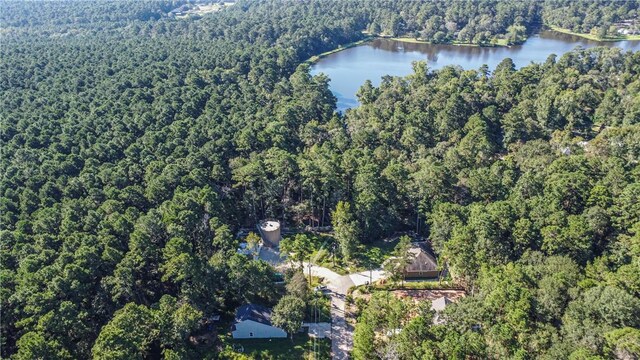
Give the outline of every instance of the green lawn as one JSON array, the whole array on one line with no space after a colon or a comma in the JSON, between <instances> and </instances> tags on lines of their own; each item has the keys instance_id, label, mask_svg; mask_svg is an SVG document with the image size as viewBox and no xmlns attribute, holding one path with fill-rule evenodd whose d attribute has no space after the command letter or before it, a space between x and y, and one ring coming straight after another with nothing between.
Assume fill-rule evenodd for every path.
<instances>
[{"instance_id":1,"label":"green lawn","mask_svg":"<svg viewBox=\"0 0 640 360\"><path fill-rule=\"evenodd\" d=\"M341 275L373 269L381 267L383 262L390 256L397 242L397 238L392 241L379 241L369 244L361 244L356 253L356 257L353 261L346 263L338 256L335 260L330 256L323 257L320 261L315 262L319 265L327 268Z\"/></svg>"},{"instance_id":2,"label":"green lawn","mask_svg":"<svg viewBox=\"0 0 640 360\"><path fill-rule=\"evenodd\" d=\"M431 42L417 39L416 38L402 37L391 37L393 38L389 38L392 40L409 43L428 44L432 43Z\"/></svg>"},{"instance_id":3,"label":"green lawn","mask_svg":"<svg viewBox=\"0 0 640 360\"><path fill-rule=\"evenodd\" d=\"M584 38L595 41L613 41L636 40L640 40L640 35L621 35L614 37L609 37L601 39L596 36L591 34L581 33L577 33L570 30L554 26L550 26L550 29L559 32Z\"/></svg>"},{"instance_id":4,"label":"green lawn","mask_svg":"<svg viewBox=\"0 0 640 360\"><path fill-rule=\"evenodd\" d=\"M336 259L334 263L333 258L326 258L321 261L317 261L317 265L327 268L341 275L346 275L353 271L354 267L352 266L348 266L347 264L343 263L341 259Z\"/></svg>"},{"instance_id":5,"label":"green lawn","mask_svg":"<svg viewBox=\"0 0 640 360\"><path fill-rule=\"evenodd\" d=\"M508 46L509 44L507 39L496 39L495 41L495 45L498 46Z\"/></svg>"},{"instance_id":6,"label":"green lawn","mask_svg":"<svg viewBox=\"0 0 640 360\"><path fill-rule=\"evenodd\" d=\"M363 44L371 40L373 38L371 37L365 37L367 38L361 40L344 45L332 50L313 56L305 61L303 62L309 64L313 64L320 60L320 59L324 57L343 50Z\"/></svg>"},{"instance_id":7,"label":"green lawn","mask_svg":"<svg viewBox=\"0 0 640 360\"><path fill-rule=\"evenodd\" d=\"M488 44L481 45L472 43L456 41L445 42L441 44L447 44L451 45L464 46L478 47L483 46L487 47L498 46L509 46L507 39L497 39L493 42ZM389 39L393 40L408 43L425 44L432 44L432 42L413 38L405 37L394 37Z\"/></svg>"},{"instance_id":8,"label":"green lawn","mask_svg":"<svg viewBox=\"0 0 640 360\"><path fill-rule=\"evenodd\" d=\"M335 242L333 235L329 234L319 234L305 233L311 243L311 248L315 249L308 258L311 263L327 268L341 275L346 275L351 273L363 271L371 269L380 268L385 260L390 257L392 252L399 239L387 240L381 240L366 244L360 244L355 254L355 258L348 262L344 261L339 253L334 260L332 252ZM315 279L312 279L312 286L316 286ZM306 267L304 276L308 276ZM336 244L336 251L340 252Z\"/></svg>"},{"instance_id":9,"label":"green lawn","mask_svg":"<svg viewBox=\"0 0 640 360\"><path fill-rule=\"evenodd\" d=\"M366 245L362 245L358 251L357 264L357 270L362 271L381 268L383 263L391 256L394 249L398 242L398 238L394 238L393 240L380 240Z\"/></svg>"},{"instance_id":10,"label":"green lawn","mask_svg":"<svg viewBox=\"0 0 640 360\"><path fill-rule=\"evenodd\" d=\"M254 359L258 360L293 359L297 360L302 359L330 359L330 349L331 347L329 339L316 339L315 344L316 351L314 357L314 339L309 338L306 334L299 334L294 336L293 340L289 339L257 339L235 340L229 340L224 350L220 355L220 359L231 359L235 360Z\"/></svg>"}]
</instances>

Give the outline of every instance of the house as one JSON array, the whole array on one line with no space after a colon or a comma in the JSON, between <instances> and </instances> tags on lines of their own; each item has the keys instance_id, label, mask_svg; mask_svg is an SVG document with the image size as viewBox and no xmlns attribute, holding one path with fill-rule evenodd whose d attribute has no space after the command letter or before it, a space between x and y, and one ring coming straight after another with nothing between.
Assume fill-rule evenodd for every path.
<instances>
[{"instance_id":1,"label":"house","mask_svg":"<svg viewBox=\"0 0 640 360\"><path fill-rule=\"evenodd\" d=\"M171 10L168 14L174 16L180 16L184 15L188 12L190 8L189 5L185 4L175 9Z\"/></svg>"},{"instance_id":2,"label":"house","mask_svg":"<svg viewBox=\"0 0 640 360\"><path fill-rule=\"evenodd\" d=\"M405 279L430 278L437 278L439 274L437 266L437 261L433 255L431 255L427 248L426 243L413 243L409 251L412 257L411 262L405 268Z\"/></svg>"},{"instance_id":3,"label":"house","mask_svg":"<svg viewBox=\"0 0 640 360\"><path fill-rule=\"evenodd\" d=\"M234 339L265 338L286 338L287 334L283 329L273 326L271 322L271 311L269 308L255 304L245 304L238 308L236 313L235 322L232 328L232 335Z\"/></svg>"}]
</instances>

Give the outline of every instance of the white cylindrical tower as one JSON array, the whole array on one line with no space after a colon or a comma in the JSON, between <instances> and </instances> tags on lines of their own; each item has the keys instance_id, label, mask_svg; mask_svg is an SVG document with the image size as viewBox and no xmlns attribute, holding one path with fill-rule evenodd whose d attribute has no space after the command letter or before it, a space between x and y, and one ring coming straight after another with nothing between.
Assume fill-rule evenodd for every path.
<instances>
[{"instance_id":1,"label":"white cylindrical tower","mask_svg":"<svg viewBox=\"0 0 640 360\"><path fill-rule=\"evenodd\" d=\"M279 245L281 238L281 230L279 221L263 221L258 225L261 237L265 245L271 247L275 248L279 247Z\"/></svg>"}]
</instances>

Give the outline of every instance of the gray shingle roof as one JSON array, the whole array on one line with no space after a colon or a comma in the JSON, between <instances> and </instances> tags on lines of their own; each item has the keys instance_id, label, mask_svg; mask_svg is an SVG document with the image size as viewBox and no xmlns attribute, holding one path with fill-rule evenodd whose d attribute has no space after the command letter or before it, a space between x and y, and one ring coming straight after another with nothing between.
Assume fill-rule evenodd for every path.
<instances>
[{"instance_id":1,"label":"gray shingle roof","mask_svg":"<svg viewBox=\"0 0 640 360\"><path fill-rule=\"evenodd\" d=\"M267 307L255 304L247 304L240 306L237 310L235 319L236 323L247 320L250 320L267 325L272 326L271 321L271 310Z\"/></svg>"},{"instance_id":2,"label":"gray shingle roof","mask_svg":"<svg viewBox=\"0 0 640 360\"><path fill-rule=\"evenodd\" d=\"M426 247L426 244L420 243L413 243L411 248L409 250L413 257L410 264L404 270L408 272L432 271L437 270L437 262L435 258L430 254Z\"/></svg>"}]
</instances>

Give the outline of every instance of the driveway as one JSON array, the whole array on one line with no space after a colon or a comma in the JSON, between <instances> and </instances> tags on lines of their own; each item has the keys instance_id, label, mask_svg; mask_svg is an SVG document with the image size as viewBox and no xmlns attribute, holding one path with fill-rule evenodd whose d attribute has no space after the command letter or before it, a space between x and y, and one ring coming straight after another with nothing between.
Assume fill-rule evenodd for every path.
<instances>
[{"instance_id":1,"label":"driveway","mask_svg":"<svg viewBox=\"0 0 640 360\"><path fill-rule=\"evenodd\" d=\"M346 321L346 297L350 287L362 285L370 281L376 281L384 277L384 272L381 270L366 271L347 275L341 275L336 273L329 269L314 265L309 266L309 263L304 263L305 275L310 271L312 276L323 277L330 291L331 301L331 319L332 359L341 360L347 360L353 345L353 326Z\"/></svg>"},{"instance_id":2,"label":"driveway","mask_svg":"<svg viewBox=\"0 0 640 360\"><path fill-rule=\"evenodd\" d=\"M368 283L372 283L385 277L383 270L377 269L378 270L365 271L348 275L355 286L359 286Z\"/></svg>"},{"instance_id":3,"label":"driveway","mask_svg":"<svg viewBox=\"0 0 640 360\"><path fill-rule=\"evenodd\" d=\"M343 360L349 359L349 352L351 351L353 344L353 327L346 320L346 310L345 294L340 294L332 291L331 296L331 317L332 321L331 326L331 331L332 347L331 349L332 359Z\"/></svg>"},{"instance_id":4,"label":"driveway","mask_svg":"<svg viewBox=\"0 0 640 360\"><path fill-rule=\"evenodd\" d=\"M329 283L336 281L343 276L329 269L315 265L311 265L311 276L321 277L325 279ZM304 274L307 275L309 274L309 262L303 262L303 266Z\"/></svg>"},{"instance_id":5,"label":"driveway","mask_svg":"<svg viewBox=\"0 0 640 360\"><path fill-rule=\"evenodd\" d=\"M308 331L309 337L322 338L331 338L331 324L326 322L321 322L319 323L303 323L302 326L304 327L308 327Z\"/></svg>"}]
</instances>

